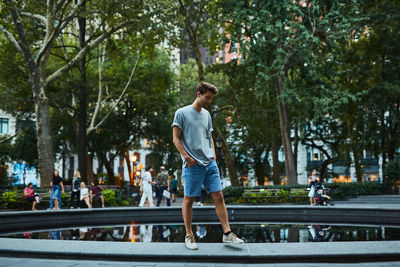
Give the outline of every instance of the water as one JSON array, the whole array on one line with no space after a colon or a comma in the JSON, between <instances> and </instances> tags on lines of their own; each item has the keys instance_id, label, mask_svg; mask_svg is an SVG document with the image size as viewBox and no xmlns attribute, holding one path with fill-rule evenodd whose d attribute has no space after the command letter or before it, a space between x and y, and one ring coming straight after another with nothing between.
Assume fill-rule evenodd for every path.
<instances>
[{"instance_id":1,"label":"water","mask_svg":"<svg viewBox=\"0 0 400 267\"><path fill-rule=\"evenodd\" d=\"M347 241L377 241L400 240L400 228L382 227L345 226L311 225L254 224L253 224L232 224L231 227L236 234L247 242L254 243L297 242L318 242ZM7 235L1 237L16 238L43 239L68 240L95 241L143 242L183 242L185 234L184 225L146 225L128 224L126 225L97 227L85 227L70 229L54 229L45 231L22 233ZM222 238L222 230L220 224L208 224L206 225L193 225L193 231L196 237L197 242L220 243Z\"/></svg>"}]
</instances>

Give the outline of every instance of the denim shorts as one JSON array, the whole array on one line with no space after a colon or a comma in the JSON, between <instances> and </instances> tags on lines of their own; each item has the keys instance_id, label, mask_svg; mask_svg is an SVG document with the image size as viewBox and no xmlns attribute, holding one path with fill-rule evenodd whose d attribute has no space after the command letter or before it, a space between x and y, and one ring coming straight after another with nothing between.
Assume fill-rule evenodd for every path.
<instances>
[{"instance_id":1,"label":"denim shorts","mask_svg":"<svg viewBox=\"0 0 400 267\"><path fill-rule=\"evenodd\" d=\"M204 166L197 164L192 167L185 167L182 172L182 176L184 183L184 195L190 197L196 197L201 195L201 190L203 183L208 193L222 191L220 179L219 170L217 165L215 161L212 161L208 166Z\"/></svg>"}]
</instances>

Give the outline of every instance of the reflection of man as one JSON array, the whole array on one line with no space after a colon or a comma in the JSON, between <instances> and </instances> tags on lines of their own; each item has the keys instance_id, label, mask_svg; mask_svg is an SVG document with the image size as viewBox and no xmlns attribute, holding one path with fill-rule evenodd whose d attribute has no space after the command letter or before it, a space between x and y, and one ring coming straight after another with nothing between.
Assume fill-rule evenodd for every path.
<instances>
[{"instance_id":1,"label":"reflection of man","mask_svg":"<svg viewBox=\"0 0 400 267\"><path fill-rule=\"evenodd\" d=\"M173 130L173 141L183 160L182 177L184 181L184 198L182 206L182 212L186 230L185 244L188 249L198 249L192 230L192 206L196 197L200 195L202 185L204 185L214 201L216 209L216 213L221 223L223 230L223 242L236 243L245 243L232 232L231 232L221 186L218 166L215 161L215 152L214 145L211 134L213 130L211 117L209 113L205 108L210 104L212 98L217 94L218 90L214 85L205 82L201 82L196 89L196 98L192 104L184 107L177 110L172 124Z\"/></svg>"},{"instance_id":2,"label":"reflection of man","mask_svg":"<svg viewBox=\"0 0 400 267\"><path fill-rule=\"evenodd\" d=\"M160 167L160 172L156 178L159 186L159 193L157 201L157 207L160 206L160 205L163 195L164 190L170 191L170 183L168 174L165 171L165 167L163 166ZM171 205L170 200L170 198L166 198L167 200L167 206L169 206Z\"/></svg>"}]
</instances>

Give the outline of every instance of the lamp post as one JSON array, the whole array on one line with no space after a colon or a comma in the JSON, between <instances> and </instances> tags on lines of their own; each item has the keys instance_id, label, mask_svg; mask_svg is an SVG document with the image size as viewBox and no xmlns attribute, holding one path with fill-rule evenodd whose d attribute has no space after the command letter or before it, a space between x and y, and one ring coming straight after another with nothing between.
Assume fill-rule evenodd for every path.
<instances>
[{"instance_id":1,"label":"lamp post","mask_svg":"<svg viewBox=\"0 0 400 267\"><path fill-rule=\"evenodd\" d=\"M132 171L130 177L130 185L133 185L134 183L134 179L136 172L136 163L138 159L138 158L136 154L132 154L130 157L130 161L132 162Z\"/></svg>"}]
</instances>

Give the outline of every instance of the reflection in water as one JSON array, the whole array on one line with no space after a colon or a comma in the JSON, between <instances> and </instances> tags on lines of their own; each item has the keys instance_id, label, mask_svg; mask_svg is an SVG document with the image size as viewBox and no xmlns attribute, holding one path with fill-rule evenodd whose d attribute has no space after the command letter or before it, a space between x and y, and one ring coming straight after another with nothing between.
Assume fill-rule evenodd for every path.
<instances>
[{"instance_id":1,"label":"reflection in water","mask_svg":"<svg viewBox=\"0 0 400 267\"><path fill-rule=\"evenodd\" d=\"M320 242L343 241L369 241L400 240L400 228L378 227L333 226L321 225L288 225L266 224L248 224L246 225L231 225L232 230L236 233L248 243L268 243L291 242ZM86 227L62 230L54 230L41 232L25 233L9 235L2 237L21 238L94 241L111 241L134 242L184 242L185 230L184 225L144 225L128 224L130 225L99 227ZM193 230L198 242L220 243L222 240L222 230L220 225L216 224L209 224L207 225L195 225Z\"/></svg>"},{"instance_id":2,"label":"reflection in water","mask_svg":"<svg viewBox=\"0 0 400 267\"><path fill-rule=\"evenodd\" d=\"M310 238L312 242L319 242L326 241L330 241L330 238L333 237L333 233L328 232L329 228L330 229L332 228L330 226L322 225L311 225L309 226L308 226L310 234Z\"/></svg>"},{"instance_id":3,"label":"reflection in water","mask_svg":"<svg viewBox=\"0 0 400 267\"><path fill-rule=\"evenodd\" d=\"M49 231L49 239L57 240L61 240L61 231L59 230L51 230L53 231Z\"/></svg>"},{"instance_id":4,"label":"reflection in water","mask_svg":"<svg viewBox=\"0 0 400 267\"><path fill-rule=\"evenodd\" d=\"M196 236L198 237L199 241L199 242L203 242L205 237L207 234L207 232L206 225L196 225Z\"/></svg>"}]
</instances>

